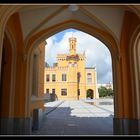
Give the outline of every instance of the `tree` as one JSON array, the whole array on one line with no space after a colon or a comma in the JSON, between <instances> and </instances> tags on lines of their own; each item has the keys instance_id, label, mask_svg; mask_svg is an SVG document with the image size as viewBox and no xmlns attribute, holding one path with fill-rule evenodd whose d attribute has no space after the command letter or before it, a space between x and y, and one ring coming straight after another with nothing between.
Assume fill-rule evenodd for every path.
<instances>
[{"instance_id":1,"label":"tree","mask_svg":"<svg viewBox=\"0 0 140 140\"><path fill-rule=\"evenodd\" d=\"M108 90L108 96L113 96L113 91L110 87Z\"/></svg>"},{"instance_id":2,"label":"tree","mask_svg":"<svg viewBox=\"0 0 140 140\"><path fill-rule=\"evenodd\" d=\"M100 86L102 87L98 88L99 96L100 97L113 96L113 90L111 88L107 89L106 87Z\"/></svg>"},{"instance_id":3,"label":"tree","mask_svg":"<svg viewBox=\"0 0 140 140\"><path fill-rule=\"evenodd\" d=\"M107 93L107 88L102 86L99 88L98 87L99 97L106 97L108 92Z\"/></svg>"},{"instance_id":4,"label":"tree","mask_svg":"<svg viewBox=\"0 0 140 140\"><path fill-rule=\"evenodd\" d=\"M46 61L45 63L45 67L50 67L48 63Z\"/></svg>"}]
</instances>

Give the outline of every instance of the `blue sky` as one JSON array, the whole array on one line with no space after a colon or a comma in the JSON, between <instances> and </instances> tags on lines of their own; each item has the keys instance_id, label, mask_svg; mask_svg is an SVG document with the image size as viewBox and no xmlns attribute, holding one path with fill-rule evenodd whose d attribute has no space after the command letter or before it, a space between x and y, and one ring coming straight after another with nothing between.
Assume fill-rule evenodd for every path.
<instances>
[{"instance_id":1,"label":"blue sky","mask_svg":"<svg viewBox=\"0 0 140 140\"><path fill-rule=\"evenodd\" d=\"M72 29L65 30L56 34L55 33L55 38L54 42L58 43L59 42L63 39L63 37L66 33L67 32L72 32L74 36L74 32L78 31L77 30L70 28Z\"/></svg>"},{"instance_id":2,"label":"blue sky","mask_svg":"<svg viewBox=\"0 0 140 140\"><path fill-rule=\"evenodd\" d=\"M88 34L85 33L78 30L72 29L68 29L54 35L54 36L49 37L46 41L47 41L47 44L45 48L45 61L49 63L50 67L51 66L56 62L56 58L57 54L60 54L69 53L69 45L68 38L72 36L76 37L77 39L77 53L83 53L85 50L86 58L86 67L91 67L96 66L97 72L97 83L102 84L107 84L111 82L112 84L112 62L110 53L108 49L102 42Z\"/></svg>"}]
</instances>

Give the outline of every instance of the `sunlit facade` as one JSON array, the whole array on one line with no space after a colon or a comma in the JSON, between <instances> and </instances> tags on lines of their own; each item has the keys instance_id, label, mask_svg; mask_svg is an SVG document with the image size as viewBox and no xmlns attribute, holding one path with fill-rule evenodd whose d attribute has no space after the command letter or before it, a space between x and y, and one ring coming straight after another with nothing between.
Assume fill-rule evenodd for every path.
<instances>
[{"instance_id":1,"label":"sunlit facade","mask_svg":"<svg viewBox=\"0 0 140 140\"><path fill-rule=\"evenodd\" d=\"M85 62L86 58L84 51L82 54L77 54L76 51L76 43L77 39L75 37L71 37L70 39L69 37L69 54L58 54L57 57L57 63L54 63L53 67L45 67L44 86L44 93L49 94L56 94L56 97L59 99L83 99L87 98L87 91L90 91L90 98L97 98L99 97L97 89L97 81L96 68L94 67L90 67L86 68L85 66Z\"/></svg>"}]
</instances>

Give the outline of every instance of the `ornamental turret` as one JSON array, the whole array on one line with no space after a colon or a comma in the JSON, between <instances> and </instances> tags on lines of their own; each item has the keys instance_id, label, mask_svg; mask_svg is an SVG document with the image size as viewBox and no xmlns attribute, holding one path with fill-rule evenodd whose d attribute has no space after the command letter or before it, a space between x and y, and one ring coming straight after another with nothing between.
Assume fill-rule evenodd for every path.
<instances>
[{"instance_id":1,"label":"ornamental turret","mask_svg":"<svg viewBox=\"0 0 140 140\"><path fill-rule=\"evenodd\" d=\"M73 37L69 38L70 51L69 49L70 52L70 55L76 55L76 45L77 39L74 37Z\"/></svg>"}]
</instances>

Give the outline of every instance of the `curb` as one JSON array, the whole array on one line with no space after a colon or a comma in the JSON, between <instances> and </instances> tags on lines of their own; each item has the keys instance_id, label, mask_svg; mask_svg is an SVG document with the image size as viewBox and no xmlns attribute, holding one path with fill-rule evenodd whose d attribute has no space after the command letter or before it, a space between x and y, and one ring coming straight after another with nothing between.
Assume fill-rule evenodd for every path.
<instances>
[{"instance_id":1,"label":"curb","mask_svg":"<svg viewBox=\"0 0 140 140\"><path fill-rule=\"evenodd\" d=\"M53 109L48 112L45 113L45 115L47 115L53 111L65 101L61 101L61 102L54 106Z\"/></svg>"}]
</instances>

